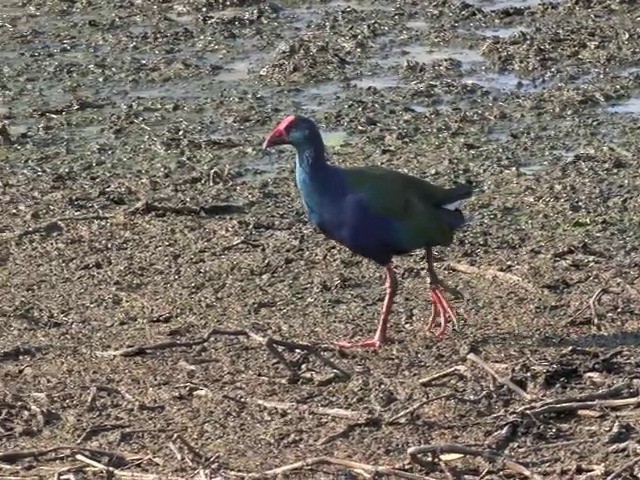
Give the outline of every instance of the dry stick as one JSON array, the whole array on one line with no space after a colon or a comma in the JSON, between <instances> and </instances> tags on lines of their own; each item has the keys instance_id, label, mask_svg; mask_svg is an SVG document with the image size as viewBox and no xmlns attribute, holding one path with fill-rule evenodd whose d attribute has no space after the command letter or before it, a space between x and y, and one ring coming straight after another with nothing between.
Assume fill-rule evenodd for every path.
<instances>
[{"instance_id":1,"label":"dry stick","mask_svg":"<svg viewBox=\"0 0 640 480\"><path fill-rule=\"evenodd\" d=\"M422 379L418 381L419 385L423 386L427 386L437 380L450 376L462 376L466 372L467 368L463 365L458 365L443 371Z\"/></svg>"},{"instance_id":2,"label":"dry stick","mask_svg":"<svg viewBox=\"0 0 640 480\"><path fill-rule=\"evenodd\" d=\"M194 340L179 342L181 341L169 341L152 344L142 345L129 347L118 350L114 350L101 352L95 352L101 356L118 356L127 357L134 356L154 351L159 351L168 349L185 347L186 348L197 346L207 343L214 335L243 336L248 336L247 331L238 329L221 329L213 328L206 333L204 337Z\"/></svg>"},{"instance_id":3,"label":"dry stick","mask_svg":"<svg viewBox=\"0 0 640 480\"><path fill-rule=\"evenodd\" d=\"M527 400L531 400L532 397L526 392L516 385L507 377L502 377L497 374L487 363L474 353L469 353L466 358L472 361L483 368L487 372L500 383L507 386L516 393L522 397Z\"/></svg>"},{"instance_id":4,"label":"dry stick","mask_svg":"<svg viewBox=\"0 0 640 480\"><path fill-rule=\"evenodd\" d=\"M81 444L91 437L99 433L105 432L113 430L120 429L128 428L131 426L128 424L102 424L100 425L94 425L86 429L81 435L76 442L77 444Z\"/></svg>"},{"instance_id":5,"label":"dry stick","mask_svg":"<svg viewBox=\"0 0 640 480\"><path fill-rule=\"evenodd\" d=\"M183 458L183 456L180 452L177 447L174 443L170 441L167 445L177 458L178 462L182 462ZM184 459L189 463L190 467L192 464L191 460L187 457Z\"/></svg>"},{"instance_id":6,"label":"dry stick","mask_svg":"<svg viewBox=\"0 0 640 480\"><path fill-rule=\"evenodd\" d=\"M72 474L71 478L73 479L73 472L77 472L83 470L87 468L85 464L79 464L77 465L73 465L61 468L56 470L53 477L53 480L61 480L63 474L68 473Z\"/></svg>"},{"instance_id":7,"label":"dry stick","mask_svg":"<svg viewBox=\"0 0 640 480\"><path fill-rule=\"evenodd\" d=\"M625 381L610 388L585 394L547 400L537 403L519 408L516 412L520 413L521 412L537 409L551 405L568 404L578 402L587 402L597 400L608 399L612 397L615 397L625 392L633 384L629 381Z\"/></svg>"},{"instance_id":8,"label":"dry stick","mask_svg":"<svg viewBox=\"0 0 640 480\"><path fill-rule=\"evenodd\" d=\"M563 327L570 324L589 309L590 309L592 315L593 325L597 324L599 320L596 308L598 300L602 295L608 291L607 288L599 288L592 296L589 300L586 305L581 308L573 315L567 320L562 323Z\"/></svg>"},{"instance_id":9,"label":"dry stick","mask_svg":"<svg viewBox=\"0 0 640 480\"><path fill-rule=\"evenodd\" d=\"M323 355L312 345L271 338L264 338L250 332L247 332L250 337L266 345L267 343L285 348L289 350L300 350L305 351L317 358L321 363L339 373L342 377L350 378L351 374Z\"/></svg>"},{"instance_id":10,"label":"dry stick","mask_svg":"<svg viewBox=\"0 0 640 480\"><path fill-rule=\"evenodd\" d=\"M538 292L537 288L516 275L489 268L485 268L481 269L470 265L456 262L448 262L447 265L452 269L459 272L472 275L479 275L489 279L496 278L507 282L521 285L526 287L533 292Z\"/></svg>"},{"instance_id":11,"label":"dry stick","mask_svg":"<svg viewBox=\"0 0 640 480\"><path fill-rule=\"evenodd\" d=\"M73 456L78 460L90 466L109 473L114 476L126 478L146 480L157 480L161 478L156 475L124 471L107 466L89 458L81 454Z\"/></svg>"},{"instance_id":12,"label":"dry stick","mask_svg":"<svg viewBox=\"0 0 640 480\"><path fill-rule=\"evenodd\" d=\"M269 408L272 408L289 411L296 410L340 418L349 419L353 419L366 418L367 416L362 412L358 412L344 409L336 408L312 407L314 406L301 405L291 402L283 402L267 401L258 399L254 399L250 402Z\"/></svg>"},{"instance_id":13,"label":"dry stick","mask_svg":"<svg viewBox=\"0 0 640 480\"><path fill-rule=\"evenodd\" d=\"M575 402L549 405L531 410L527 410L526 413L533 416L542 415L550 413L567 412L590 409L603 408L614 408L628 406L640 405L640 396L630 398L611 400L599 400L584 402Z\"/></svg>"},{"instance_id":14,"label":"dry stick","mask_svg":"<svg viewBox=\"0 0 640 480\"><path fill-rule=\"evenodd\" d=\"M98 385L90 387L89 396L85 407L89 412L93 409L98 392L101 391L106 393L117 394L119 395L127 401L135 405L137 409L144 410L142 409L150 410L156 407L145 404L129 394L122 390L108 385Z\"/></svg>"},{"instance_id":15,"label":"dry stick","mask_svg":"<svg viewBox=\"0 0 640 480\"><path fill-rule=\"evenodd\" d=\"M207 460L207 456L202 453L194 446L179 433L175 433L172 440L176 440L180 442L185 448L197 461L201 463L206 460Z\"/></svg>"},{"instance_id":16,"label":"dry stick","mask_svg":"<svg viewBox=\"0 0 640 480\"><path fill-rule=\"evenodd\" d=\"M246 337L251 339L262 345L281 363L294 375L298 377L298 372L275 347L277 346L285 348L289 350L300 350L305 351L312 355L325 365L338 373L340 377L347 379L351 377L350 373L322 354L313 345L270 338L271 337L263 337L248 330L238 329L226 329L212 328L201 338L188 341L169 341L151 344L128 347L123 349L99 352L95 352L101 356L117 356L128 357L142 354L154 351L158 351L175 348L185 348L197 346L207 343L216 335Z\"/></svg>"},{"instance_id":17,"label":"dry stick","mask_svg":"<svg viewBox=\"0 0 640 480\"><path fill-rule=\"evenodd\" d=\"M542 478L522 465L506 458L496 452L489 450L477 450L463 445L451 444L432 444L408 448L408 454L411 461L425 468L431 468L434 463L422 459L419 455L426 454L439 455L448 453L479 457L483 458L492 462L502 463L507 469L533 479L538 480Z\"/></svg>"},{"instance_id":18,"label":"dry stick","mask_svg":"<svg viewBox=\"0 0 640 480\"><path fill-rule=\"evenodd\" d=\"M380 421L380 418L375 416L368 416L363 412L359 412L337 408L329 408L301 405L291 402L282 402L268 401L257 399L253 399L248 402L244 400L228 397L233 400L243 403L252 403L269 408L275 408L280 410L291 411L295 410L345 419L358 420L348 425L336 433L330 435L321 439L318 443L320 445L325 445L346 436L356 429L362 427L366 427Z\"/></svg>"},{"instance_id":19,"label":"dry stick","mask_svg":"<svg viewBox=\"0 0 640 480\"><path fill-rule=\"evenodd\" d=\"M441 460L440 459L438 463L445 476L448 480L455 480L453 475L447 466L446 463Z\"/></svg>"},{"instance_id":20,"label":"dry stick","mask_svg":"<svg viewBox=\"0 0 640 480\"><path fill-rule=\"evenodd\" d=\"M62 450L70 449L74 447L58 446L48 448L28 450L18 451L9 451L0 453L0 462L11 463L24 459L29 458L36 458L44 456L48 454Z\"/></svg>"},{"instance_id":21,"label":"dry stick","mask_svg":"<svg viewBox=\"0 0 640 480\"><path fill-rule=\"evenodd\" d=\"M624 464L605 479L608 480L614 480L622 475L623 472L627 470L633 468L636 464L640 462L640 456L639 456Z\"/></svg>"},{"instance_id":22,"label":"dry stick","mask_svg":"<svg viewBox=\"0 0 640 480\"><path fill-rule=\"evenodd\" d=\"M605 293L606 293L607 289L601 286L589 300L589 306L592 314L593 324L597 325L599 320L596 307L597 307L597 303L600 297Z\"/></svg>"},{"instance_id":23,"label":"dry stick","mask_svg":"<svg viewBox=\"0 0 640 480\"><path fill-rule=\"evenodd\" d=\"M10 463L14 463L20 460L31 458L37 458L56 452L67 450L71 452L76 452L80 451L121 459L126 462L128 457L121 453L85 447L79 447L75 445L62 445L48 448L25 450L0 452L0 462Z\"/></svg>"},{"instance_id":24,"label":"dry stick","mask_svg":"<svg viewBox=\"0 0 640 480\"><path fill-rule=\"evenodd\" d=\"M122 390L108 385L96 385L95 387L97 391L102 391L106 393L117 394L126 400L138 406L143 404L141 402L129 394Z\"/></svg>"},{"instance_id":25,"label":"dry stick","mask_svg":"<svg viewBox=\"0 0 640 480\"><path fill-rule=\"evenodd\" d=\"M410 415L419 409L427 404L437 401L437 400L451 398L455 396L453 393L447 393L435 397L423 400L404 410L388 420L386 423L390 424L395 423L405 417Z\"/></svg>"},{"instance_id":26,"label":"dry stick","mask_svg":"<svg viewBox=\"0 0 640 480\"><path fill-rule=\"evenodd\" d=\"M318 445L327 445L339 439L347 437L350 434L355 430L361 427L366 427L372 425L375 421L379 421L379 418L375 417L371 417L371 418L349 424L337 432L327 436L318 441Z\"/></svg>"},{"instance_id":27,"label":"dry stick","mask_svg":"<svg viewBox=\"0 0 640 480\"><path fill-rule=\"evenodd\" d=\"M589 305L586 305L581 308L573 315L568 319L562 322L561 326L567 326L571 324L580 316L589 309Z\"/></svg>"},{"instance_id":28,"label":"dry stick","mask_svg":"<svg viewBox=\"0 0 640 480\"><path fill-rule=\"evenodd\" d=\"M371 465L338 458L322 456L324 457L317 457L287 465L260 473L225 472L229 475L246 478L263 479L276 477L283 474L317 465L334 465L343 467L353 471L360 470L370 474L376 474L387 475L412 480L436 480L431 477L427 477L422 475L413 474L392 468L388 467Z\"/></svg>"}]
</instances>

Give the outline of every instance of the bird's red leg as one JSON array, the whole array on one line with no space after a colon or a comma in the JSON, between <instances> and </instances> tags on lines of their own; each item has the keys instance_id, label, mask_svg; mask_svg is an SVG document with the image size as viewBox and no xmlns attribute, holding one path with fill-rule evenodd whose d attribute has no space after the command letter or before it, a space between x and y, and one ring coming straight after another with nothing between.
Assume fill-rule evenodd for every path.
<instances>
[{"instance_id":1,"label":"bird's red leg","mask_svg":"<svg viewBox=\"0 0 640 480\"><path fill-rule=\"evenodd\" d=\"M338 342L337 346L344 349L355 348L367 348L378 349L386 342L386 334L388 323L388 319L390 315L395 294L397 287L397 280L394 272L392 262L386 265L386 294L379 322L376 333L373 339L355 342Z\"/></svg>"},{"instance_id":2,"label":"bird's red leg","mask_svg":"<svg viewBox=\"0 0 640 480\"><path fill-rule=\"evenodd\" d=\"M441 283L435 271L433 260L433 252L431 248L427 248L428 273L429 273L432 304L432 313L427 328L432 329L437 318L439 319L440 327L436 334L437 338L444 336L447 330L447 317L449 317L454 327L457 327L457 320L453 310L448 303L443 294Z\"/></svg>"}]
</instances>

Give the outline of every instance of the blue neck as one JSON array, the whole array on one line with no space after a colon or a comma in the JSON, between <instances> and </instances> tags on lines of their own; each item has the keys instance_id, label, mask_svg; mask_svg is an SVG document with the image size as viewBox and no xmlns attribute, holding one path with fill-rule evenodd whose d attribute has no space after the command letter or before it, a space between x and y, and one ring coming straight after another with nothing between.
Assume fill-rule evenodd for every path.
<instances>
[{"instance_id":1,"label":"blue neck","mask_svg":"<svg viewBox=\"0 0 640 480\"><path fill-rule=\"evenodd\" d=\"M300 144L295 146L297 153L297 168L308 174L320 170L327 165L325 154L325 150L323 142L320 136L318 134L318 138Z\"/></svg>"}]
</instances>

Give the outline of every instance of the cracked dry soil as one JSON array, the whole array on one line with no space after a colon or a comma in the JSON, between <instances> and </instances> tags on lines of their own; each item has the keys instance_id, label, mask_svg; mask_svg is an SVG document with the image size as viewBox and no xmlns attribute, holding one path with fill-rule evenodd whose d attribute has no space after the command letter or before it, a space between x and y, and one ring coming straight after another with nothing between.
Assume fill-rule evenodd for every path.
<instances>
[{"instance_id":1,"label":"cracked dry soil","mask_svg":"<svg viewBox=\"0 0 640 480\"><path fill-rule=\"evenodd\" d=\"M4 478L154 478L171 479L231 477L232 472L257 473L322 455L365 464L313 465L288 473L290 478L352 478L375 473L365 465L389 467L407 478L459 478L638 479L640 343L640 170L639 166L640 6L624 0L479 0L463 2L255 1L5 0L0 7L0 186L0 475ZM381 270L318 235L306 222L293 182L293 152L283 149L265 156L260 151L261 140L282 116L295 111L310 115L321 124L334 161L344 164L380 163L443 183L471 180L479 190L466 209L479 220L448 248L437 250L440 275L464 295L455 301L463 328L438 341L424 328L430 311L423 254L399 258L400 294L390 323L394 342L378 353L293 348L286 341L318 345L373 332L383 296ZM455 454L409 456L412 446L453 444L477 451ZM265 345L268 337L286 342Z\"/></svg>"}]
</instances>

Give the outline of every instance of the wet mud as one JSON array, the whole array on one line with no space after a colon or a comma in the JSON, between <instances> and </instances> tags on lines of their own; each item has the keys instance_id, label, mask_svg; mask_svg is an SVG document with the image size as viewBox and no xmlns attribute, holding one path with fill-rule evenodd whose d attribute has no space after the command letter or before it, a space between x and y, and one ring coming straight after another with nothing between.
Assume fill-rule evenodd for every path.
<instances>
[{"instance_id":1,"label":"wet mud","mask_svg":"<svg viewBox=\"0 0 640 480\"><path fill-rule=\"evenodd\" d=\"M5 1L0 6L0 410L0 476L35 478L95 478L145 473L150 478L228 478L232 472L261 472L314 457L337 457L364 465L311 465L288 473L290 478L357 478L381 465L420 478L640 478L638 462L640 306L640 128L639 6L624 0L583 1L483 0L461 2L255 1ZM380 164L444 183L472 181L479 192L465 207L477 220L436 256L440 276L462 293L454 302L462 327L440 340L425 328L430 312L424 254L398 258L400 290L391 320L393 342L378 352L339 352L324 345L373 333L383 298L382 271L324 238L307 224L293 180L293 151L284 148L264 154L259 147L280 118L294 112L312 116L321 126L332 160L343 165ZM440 458L408 453L413 446L455 444L468 450L443 450Z\"/></svg>"}]
</instances>

